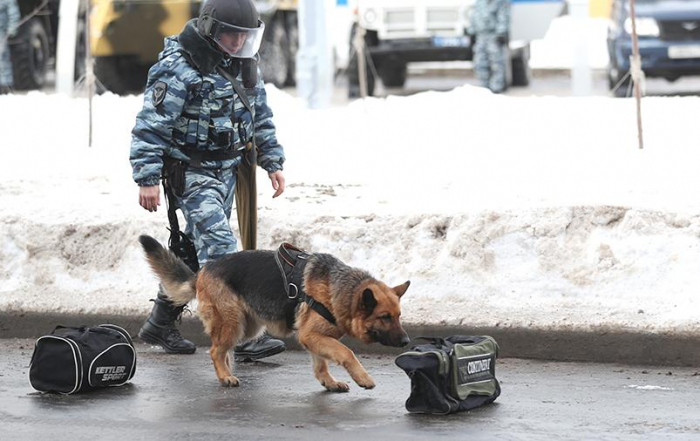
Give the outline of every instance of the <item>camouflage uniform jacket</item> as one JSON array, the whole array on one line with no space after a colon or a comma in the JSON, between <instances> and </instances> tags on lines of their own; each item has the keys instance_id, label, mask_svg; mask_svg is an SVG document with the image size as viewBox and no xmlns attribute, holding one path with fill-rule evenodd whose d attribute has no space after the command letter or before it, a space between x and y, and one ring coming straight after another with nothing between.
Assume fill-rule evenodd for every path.
<instances>
[{"instance_id":1,"label":"camouflage uniform jacket","mask_svg":"<svg viewBox=\"0 0 700 441\"><path fill-rule=\"evenodd\" d=\"M509 33L510 23L510 0L476 0L473 10L471 14L470 33L478 35L479 34L506 35Z\"/></svg>"},{"instance_id":2,"label":"camouflage uniform jacket","mask_svg":"<svg viewBox=\"0 0 700 441\"><path fill-rule=\"evenodd\" d=\"M228 80L216 71L218 65L226 66L232 61L226 58L198 33L195 19L188 22L180 35L167 38L158 62L150 69L144 96L143 108L137 116L133 131L130 158L133 171L133 179L141 186L157 185L160 179L164 156L190 162L187 149L196 149L200 151L223 151L240 146L251 140L254 132L258 152L257 163L269 173L282 169L284 158L283 147L278 144L263 82L259 80L254 89L245 89L254 114L250 114ZM240 161L239 157L234 159L202 161L201 168L216 169L234 167ZM237 79L242 82L240 74ZM235 123L231 118L233 112Z\"/></svg>"}]
</instances>

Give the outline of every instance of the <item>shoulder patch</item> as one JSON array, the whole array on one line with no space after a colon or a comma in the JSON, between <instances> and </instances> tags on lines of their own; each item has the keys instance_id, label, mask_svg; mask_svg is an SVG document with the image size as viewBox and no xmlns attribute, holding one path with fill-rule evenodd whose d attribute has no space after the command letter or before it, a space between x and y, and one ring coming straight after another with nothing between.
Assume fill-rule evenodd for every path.
<instances>
[{"instance_id":1,"label":"shoulder patch","mask_svg":"<svg viewBox=\"0 0 700 441\"><path fill-rule=\"evenodd\" d=\"M167 83L159 81L154 84L153 89L153 103L154 107L159 106L163 101L165 97L167 90Z\"/></svg>"}]
</instances>

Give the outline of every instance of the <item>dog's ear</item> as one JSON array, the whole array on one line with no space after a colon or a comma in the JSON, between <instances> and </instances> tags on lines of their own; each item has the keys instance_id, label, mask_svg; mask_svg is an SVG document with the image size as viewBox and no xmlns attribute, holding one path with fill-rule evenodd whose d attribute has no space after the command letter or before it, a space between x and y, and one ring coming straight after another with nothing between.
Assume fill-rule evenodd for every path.
<instances>
[{"instance_id":1,"label":"dog's ear","mask_svg":"<svg viewBox=\"0 0 700 441\"><path fill-rule=\"evenodd\" d=\"M410 281L406 281L406 282L400 285L393 288L394 291L400 299L403 296L410 285Z\"/></svg>"},{"instance_id":2,"label":"dog's ear","mask_svg":"<svg viewBox=\"0 0 700 441\"><path fill-rule=\"evenodd\" d=\"M363 291L362 295L361 306L364 311L369 314L373 311L377 304L373 291L368 288Z\"/></svg>"}]
</instances>

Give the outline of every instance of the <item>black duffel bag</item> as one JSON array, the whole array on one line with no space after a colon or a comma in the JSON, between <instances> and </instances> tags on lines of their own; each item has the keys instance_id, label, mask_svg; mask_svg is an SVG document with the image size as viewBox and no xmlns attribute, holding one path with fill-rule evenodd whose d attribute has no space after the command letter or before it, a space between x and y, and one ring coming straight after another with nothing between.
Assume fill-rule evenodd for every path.
<instances>
[{"instance_id":1,"label":"black duffel bag","mask_svg":"<svg viewBox=\"0 0 700 441\"><path fill-rule=\"evenodd\" d=\"M136 367L136 352L131 338L127 331L116 325L104 324L93 327L71 327L57 326L51 334L40 337L36 343L29 370L30 383L37 391L70 394L112 386L120 386L129 381L134 375Z\"/></svg>"},{"instance_id":2,"label":"black duffel bag","mask_svg":"<svg viewBox=\"0 0 700 441\"><path fill-rule=\"evenodd\" d=\"M421 338L431 343L415 346L410 350L399 355L394 362L411 378L411 393L406 402L406 409L412 413L445 414L469 410L493 402L501 393L500 385L495 376L495 364L498 353L498 345L492 337L484 336L463 336L459 335L445 338Z\"/></svg>"}]
</instances>

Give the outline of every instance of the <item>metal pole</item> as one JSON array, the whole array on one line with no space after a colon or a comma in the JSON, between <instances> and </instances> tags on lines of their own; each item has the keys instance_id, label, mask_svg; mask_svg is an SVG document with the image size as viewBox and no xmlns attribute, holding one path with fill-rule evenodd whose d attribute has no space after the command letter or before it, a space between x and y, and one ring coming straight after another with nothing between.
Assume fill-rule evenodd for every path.
<instances>
[{"instance_id":1,"label":"metal pole","mask_svg":"<svg viewBox=\"0 0 700 441\"><path fill-rule=\"evenodd\" d=\"M333 67L331 47L327 25L327 15L330 8L330 0L301 0L298 9L299 31L299 50L297 56L297 89L299 94L306 102L310 108L321 108L328 107L331 100L333 80Z\"/></svg>"},{"instance_id":2,"label":"metal pole","mask_svg":"<svg viewBox=\"0 0 700 441\"><path fill-rule=\"evenodd\" d=\"M586 23L589 16L589 0L570 0L569 3L571 16L573 20L574 34L573 57L573 62L571 74L572 84L572 93L576 96L590 96L592 88L592 78L587 46L586 33Z\"/></svg>"},{"instance_id":3,"label":"metal pole","mask_svg":"<svg viewBox=\"0 0 700 441\"><path fill-rule=\"evenodd\" d=\"M354 46L358 64L358 70L360 93L361 98L366 98L368 93L367 76L367 68L365 54L365 47L364 40L366 32L364 28L358 25L356 29L353 45Z\"/></svg>"},{"instance_id":4,"label":"metal pole","mask_svg":"<svg viewBox=\"0 0 700 441\"><path fill-rule=\"evenodd\" d=\"M86 78L85 78L87 89L89 113L89 135L88 146L92 148L93 134L93 98L95 90L95 80L92 55L91 50L91 22L90 18L91 14L91 0L83 0L85 4L85 45L86 55L85 60Z\"/></svg>"},{"instance_id":5,"label":"metal pole","mask_svg":"<svg viewBox=\"0 0 700 441\"><path fill-rule=\"evenodd\" d=\"M641 110L641 93L640 84L642 76L641 61L639 51L638 39L636 23L635 0L630 0L630 11L632 26L632 35L633 53L631 63L631 72L633 83L637 112L637 118L639 149L643 149L643 132Z\"/></svg>"}]
</instances>

